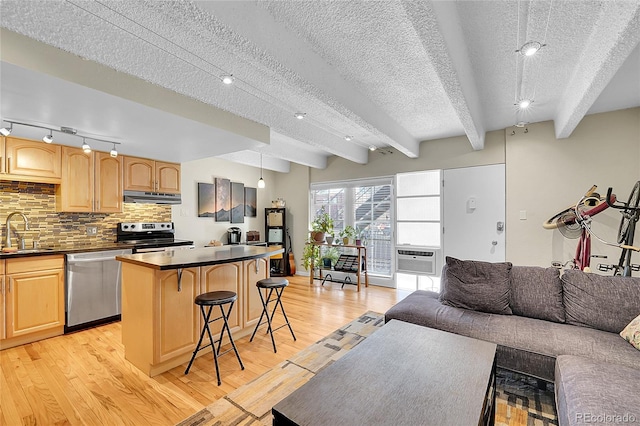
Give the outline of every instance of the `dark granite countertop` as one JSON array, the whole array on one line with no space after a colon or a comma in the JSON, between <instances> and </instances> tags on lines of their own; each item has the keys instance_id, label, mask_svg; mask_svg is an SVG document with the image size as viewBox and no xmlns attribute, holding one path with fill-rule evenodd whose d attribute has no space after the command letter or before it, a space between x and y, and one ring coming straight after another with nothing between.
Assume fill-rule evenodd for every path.
<instances>
[{"instance_id":1,"label":"dark granite countertop","mask_svg":"<svg viewBox=\"0 0 640 426\"><path fill-rule=\"evenodd\" d=\"M41 247L35 250L26 249L28 250L11 253L0 253L0 259L9 259L23 257L30 257L48 255L62 255L70 253L95 252L96 251L115 250L128 249L133 248L133 244L119 243L115 242L104 242L89 244L81 244L61 245Z\"/></svg>"},{"instance_id":2,"label":"dark granite countertop","mask_svg":"<svg viewBox=\"0 0 640 426\"><path fill-rule=\"evenodd\" d=\"M257 258L268 257L276 254L283 253L282 247L277 248L269 247L242 245L228 245L226 246L210 247L178 250L163 252L144 253L120 256L115 257L117 260L159 270L166 270L183 268L204 266L248 260Z\"/></svg>"}]
</instances>

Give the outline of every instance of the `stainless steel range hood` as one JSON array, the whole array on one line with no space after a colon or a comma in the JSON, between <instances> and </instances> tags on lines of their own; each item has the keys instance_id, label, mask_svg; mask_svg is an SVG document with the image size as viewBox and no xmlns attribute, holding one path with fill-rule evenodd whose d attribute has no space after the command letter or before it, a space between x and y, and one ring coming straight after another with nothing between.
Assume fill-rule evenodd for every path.
<instances>
[{"instance_id":1,"label":"stainless steel range hood","mask_svg":"<svg viewBox=\"0 0 640 426\"><path fill-rule=\"evenodd\" d=\"M133 191L124 191L124 202L130 203L175 204L181 204L181 194L161 193L155 192Z\"/></svg>"}]
</instances>

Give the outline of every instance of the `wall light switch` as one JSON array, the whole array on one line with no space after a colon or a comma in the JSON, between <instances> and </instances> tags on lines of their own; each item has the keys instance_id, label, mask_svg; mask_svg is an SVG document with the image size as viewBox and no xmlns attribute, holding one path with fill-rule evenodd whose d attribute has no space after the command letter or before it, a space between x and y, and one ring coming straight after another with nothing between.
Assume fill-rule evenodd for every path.
<instances>
[{"instance_id":1,"label":"wall light switch","mask_svg":"<svg viewBox=\"0 0 640 426\"><path fill-rule=\"evenodd\" d=\"M526 210L521 210L519 213L519 219L522 220L526 220L527 218L527 214Z\"/></svg>"}]
</instances>

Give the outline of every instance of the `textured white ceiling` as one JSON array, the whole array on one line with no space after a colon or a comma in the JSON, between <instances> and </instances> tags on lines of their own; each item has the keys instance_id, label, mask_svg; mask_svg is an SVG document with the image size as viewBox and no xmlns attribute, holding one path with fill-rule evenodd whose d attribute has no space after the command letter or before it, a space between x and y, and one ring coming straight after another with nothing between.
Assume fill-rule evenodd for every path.
<instances>
[{"instance_id":1,"label":"textured white ceiling","mask_svg":"<svg viewBox=\"0 0 640 426\"><path fill-rule=\"evenodd\" d=\"M147 91L146 85L166 89L182 97L198 101L213 118L223 110L270 128L268 140L241 132L242 123L222 129L185 111L177 114L152 97L143 104L117 97L108 82L90 84L79 76L48 75L47 67L35 66L28 56L12 63L3 54L1 117L79 128L84 132L122 139L122 153L183 161L214 155L255 166L263 153L266 168L288 172L289 161L322 169L331 154L359 163L367 163L369 146L392 147L410 157L417 157L420 141L466 134L473 149L483 149L485 132L508 127L520 122L554 121L558 138L568 137L585 114L640 106L640 0L578 1L214 1L189 2L133 1L5 1L0 2L1 27L51 47L49 60L71 63L54 49L71 53L96 65L136 79L132 90ZM530 39L547 44L536 57L524 59L514 51ZM518 112L513 103L520 97L532 97L535 103L525 112ZM222 74L233 74L237 83L227 87L219 81ZM308 114L303 121L293 118L295 111ZM344 135L355 137L348 143Z\"/></svg>"}]
</instances>

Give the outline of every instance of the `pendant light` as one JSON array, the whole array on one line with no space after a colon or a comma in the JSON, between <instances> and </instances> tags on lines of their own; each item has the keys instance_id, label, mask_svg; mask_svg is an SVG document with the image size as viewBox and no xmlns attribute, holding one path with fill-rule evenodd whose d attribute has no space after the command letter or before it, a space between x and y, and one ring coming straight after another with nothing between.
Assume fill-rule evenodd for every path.
<instances>
[{"instance_id":1,"label":"pendant light","mask_svg":"<svg viewBox=\"0 0 640 426\"><path fill-rule=\"evenodd\" d=\"M262 170L263 172L262 163L262 154L260 154L260 178L257 185L258 185L258 188L265 188L265 182L262 176Z\"/></svg>"}]
</instances>

